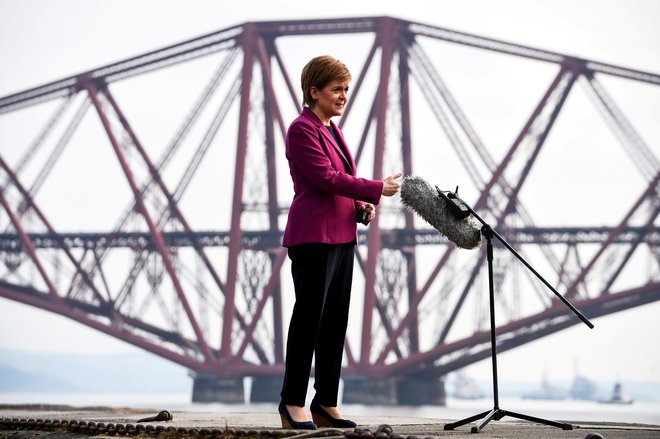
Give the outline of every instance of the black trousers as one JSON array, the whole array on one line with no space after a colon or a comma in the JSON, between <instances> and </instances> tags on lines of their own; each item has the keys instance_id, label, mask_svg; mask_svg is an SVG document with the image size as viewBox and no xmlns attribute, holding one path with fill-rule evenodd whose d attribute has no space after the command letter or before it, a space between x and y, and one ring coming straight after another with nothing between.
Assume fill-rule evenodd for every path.
<instances>
[{"instance_id":1,"label":"black trousers","mask_svg":"<svg viewBox=\"0 0 660 439\"><path fill-rule=\"evenodd\" d=\"M288 334L284 381L281 393L282 401L286 404L304 407L313 354L315 357L315 400L320 404L326 406L337 406L337 402L342 360L349 310L352 279L355 241L345 244L332 244L310 243L289 248L288 252L290 259L296 299L290 323Z\"/></svg>"}]
</instances>

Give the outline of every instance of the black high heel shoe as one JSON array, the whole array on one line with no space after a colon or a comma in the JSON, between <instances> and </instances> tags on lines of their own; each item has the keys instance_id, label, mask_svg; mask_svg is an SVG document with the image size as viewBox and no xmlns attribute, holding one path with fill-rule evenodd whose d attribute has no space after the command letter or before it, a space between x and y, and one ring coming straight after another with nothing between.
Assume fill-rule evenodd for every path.
<instances>
[{"instance_id":1,"label":"black high heel shoe","mask_svg":"<svg viewBox=\"0 0 660 439\"><path fill-rule=\"evenodd\" d=\"M293 420L286 407L283 401L279 403L278 410L279 411L283 428L289 429L312 430L316 429L317 425L311 421L298 422Z\"/></svg>"},{"instance_id":2,"label":"black high heel shoe","mask_svg":"<svg viewBox=\"0 0 660 439\"><path fill-rule=\"evenodd\" d=\"M326 411L314 400L313 400L310 406L310 410L314 421L318 426L326 427L341 428L354 428L358 425L356 423L350 420L346 419L338 419L333 417Z\"/></svg>"}]
</instances>

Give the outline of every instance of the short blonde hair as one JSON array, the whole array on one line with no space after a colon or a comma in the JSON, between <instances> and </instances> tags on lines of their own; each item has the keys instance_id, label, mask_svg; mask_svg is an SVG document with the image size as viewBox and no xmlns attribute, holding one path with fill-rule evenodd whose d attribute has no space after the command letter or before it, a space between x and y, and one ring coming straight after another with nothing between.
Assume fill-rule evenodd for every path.
<instances>
[{"instance_id":1,"label":"short blonde hair","mask_svg":"<svg viewBox=\"0 0 660 439\"><path fill-rule=\"evenodd\" d=\"M310 89L314 86L319 90L325 87L329 83L335 80L350 81L352 77L350 72L346 66L340 61L328 55L318 56L309 61L304 67L301 74L301 86L303 93L303 100L302 105L312 107L316 104L311 95Z\"/></svg>"}]
</instances>

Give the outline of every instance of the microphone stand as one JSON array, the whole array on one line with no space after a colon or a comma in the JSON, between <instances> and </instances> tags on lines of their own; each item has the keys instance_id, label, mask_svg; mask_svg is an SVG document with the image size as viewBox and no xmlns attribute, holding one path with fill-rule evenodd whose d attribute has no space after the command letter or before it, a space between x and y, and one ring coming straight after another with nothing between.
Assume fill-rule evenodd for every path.
<instances>
[{"instance_id":1,"label":"microphone stand","mask_svg":"<svg viewBox=\"0 0 660 439\"><path fill-rule=\"evenodd\" d=\"M481 422L471 428L471 433L477 433L484 428L492 420L499 420L506 416L510 416L516 418L560 428L564 430L572 430L573 426L568 423L553 421L505 410L499 407L497 363L496 334L493 271L493 236L499 241L539 279L568 307L590 328L595 327L590 321L554 288L526 261L511 246L466 203L454 193L443 194L439 189L438 194L447 201L450 209L458 207L464 212L469 211L482 225L481 232L487 242L487 253L490 319L490 335L493 381L493 409L469 417L455 422L444 425L444 430L452 430L457 427L482 419ZM468 215L460 215L464 217Z\"/></svg>"}]
</instances>

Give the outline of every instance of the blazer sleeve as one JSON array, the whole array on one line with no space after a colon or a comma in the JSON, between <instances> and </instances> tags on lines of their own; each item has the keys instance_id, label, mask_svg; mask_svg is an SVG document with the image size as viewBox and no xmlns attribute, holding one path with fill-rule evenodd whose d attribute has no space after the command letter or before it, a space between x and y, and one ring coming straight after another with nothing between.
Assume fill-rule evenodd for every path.
<instances>
[{"instance_id":1,"label":"blazer sleeve","mask_svg":"<svg viewBox=\"0 0 660 439\"><path fill-rule=\"evenodd\" d=\"M378 205L382 192L383 182L378 180L370 180L353 176L335 169L330 159L326 154L320 142L318 130L312 125L304 123L295 123L290 126L287 134L286 147L287 158L292 161L305 178L312 184L322 190L333 194L367 202Z\"/></svg>"}]
</instances>

